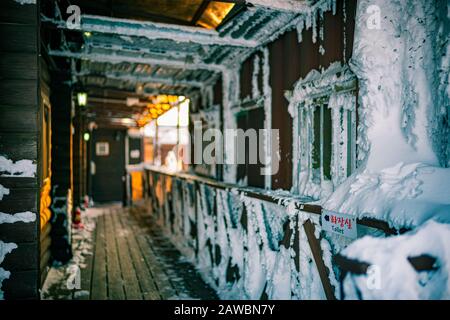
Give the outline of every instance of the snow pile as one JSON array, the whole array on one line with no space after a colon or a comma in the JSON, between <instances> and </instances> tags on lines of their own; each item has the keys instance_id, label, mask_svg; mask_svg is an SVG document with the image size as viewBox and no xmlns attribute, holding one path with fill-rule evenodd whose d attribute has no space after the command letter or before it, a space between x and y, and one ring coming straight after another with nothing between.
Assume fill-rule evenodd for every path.
<instances>
[{"instance_id":1,"label":"snow pile","mask_svg":"<svg viewBox=\"0 0 450 320\"><path fill-rule=\"evenodd\" d=\"M5 256L13 250L17 248L17 245L14 243L6 243L0 240L0 265L4 260Z\"/></svg>"},{"instance_id":2,"label":"snow pile","mask_svg":"<svg viewBox=\"0 0 450 320\"><path fill-rule=\"evenodd\" d=\"M0 175L4 176L27 177L34 177L36 173L36 164L34 164L32 160L21 160L14 162L12 160L8 159L3 156L0 156Z\"/></svg>"},{"instance_id":3,"label":"snow pile","mask_svg":"<svg viewBox=\"0 0 450 320\"><path fill-rule=\"evenodd\" d=\"M25 222L23 223L34 222L36 219L36 214L32 212L26 211L27 212L23 212L12 214L11 214L0 212L0 224L6 223Z\"/></svg>"},{"instance_id":4,"label":"snow pile","mask_svg":"<svg viewBox=\"0 0 450 320\"><path fill-rule=\"evenodd\" d=\"M346 257L370 264L373 271L365 275L348 274L344 280L344 289L347 299L450 299L450 225L430 221L413 232L396 237L382 238L365 237L353 243L341 253ZM434 270L426 271L416 271L408 259L415 256L428 255L437 259Z\"/></svg>"},{"instance_id":5,"label":"snow pile","mask_svg":"<svg viewBox=\"0 0 450 320\"><path fill-rule=\"evenodd\" d=\"M96 225L95 219L105 212L100 208L90 208L83 212L82 220L84 227L80 229L72 229L72 246L73 258L66 265L62 265L58 262L54 262L54 264L49 271L41 292L41 299L80 299L90 295L90 292L81 288L81 269L85 269L87 265L86 259L93 254L93 238Z\"/></svg>"},{"instance_id":6,"label":"snow pile","mask_svg":"<svg viewBox=\"0 0 450 320\"><path fill-rule=\"evenodd\" d=\"M445 93L439 91L441 56L436 54L442 44L438 41L444 19L439 17L440 11L447 10L443 7L444 1L409 1L363 0L358 2L356 19L355 42L350 66L359 79L361 108L360 139L360 161L366 161L369 170L377 170L389 167L401 161L422 162L431 165L443 164L444 156L441 149L435 146L434 140L445 135L444 113L437 99ZM372 17L367 9L370 5L383 8L379 28L368 28L367 23Z\"/></svg>"},{"instance_id":7,"label":"snow pile","mask_svg":"<svg viewBox=\"0 0 450 320\"><path fill-rule=\"evenodd\" d=\"M448 163L448 124L445 120L448 104L448 85L445 72L449 57L442 52L448 37L444 30L447 8L445 1L412 1L360 0L358 4L356 17L355 42L350 67L359 80L358 166L359 170L346 181L327 199L323 201L326 209L386 220L393 226L417 226L431 218L444 222L450 222L450 169L444 168ZM379 24L368 28L375 15L368 6L381 8Z\"/></svg>"},{"instance_id":8,"label":"snow pile","mask_svg":"<svg viewBox=\"0 0 450 320\"><path fill-rule=\"evenodd\" d=\"M368 169L356 173L344 182L323 205L326 209L355 215L359 217L370 217L386 221L392 226L398 228L419 226L430 218L446 223L450 223L450 169L431 166L421 163L415 163L409 164L399 163L394 166L378 171L372 171Z\"/></svg>"},{"instance_id":9,"label":"snow pile","mask_svg":"<svg viewBox=\"0 0 450 320\"><path fill-rule=\"evenodd\" d=\"M9 195L10 191L9 189L4 187L5 186L0 185L0 202L3 198L3 196L8 195Z\"/></svg>"}]
</instances>

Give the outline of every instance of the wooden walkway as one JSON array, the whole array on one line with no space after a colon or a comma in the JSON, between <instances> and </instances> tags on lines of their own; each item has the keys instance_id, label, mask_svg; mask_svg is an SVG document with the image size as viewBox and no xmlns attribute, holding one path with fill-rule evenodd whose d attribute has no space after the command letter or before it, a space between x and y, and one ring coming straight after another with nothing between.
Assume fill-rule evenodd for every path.
<instances>
[{"instance_id":1,"label":"wooden walkway","mask_svg":"<svg viewBox=\"0 0 450 320\"><path fill-rule=\"evenodd\" d=\"M216 293L201 278L196 270L175 248L161 233L157 226L153 223L149 214L138 208L124 209L117 206L103 208L103 213L96 218L96 227L93 237L94 246L92 255L88 255L84 262L85 266L81 271L81 291L89 294L77 296L75 291L69 299L83 299L104 300L109 299L120 300L124 299L131 300L188 299L218 299Z\"/></svg>"}]
</instances>

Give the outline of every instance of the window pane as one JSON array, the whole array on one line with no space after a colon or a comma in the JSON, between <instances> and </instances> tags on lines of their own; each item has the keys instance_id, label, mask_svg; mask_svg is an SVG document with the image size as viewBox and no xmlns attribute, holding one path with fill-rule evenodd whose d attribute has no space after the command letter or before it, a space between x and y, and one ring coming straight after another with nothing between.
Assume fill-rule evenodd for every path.
<instances>
[{"instance_id":1,"label":"window pane","mask_svg":"<svg viewBox=\"0 0 450 320\"><path fill-rule=\"evenodd\" d=\"M323 138L323 175L326 180L331 180L331 168L332 146L332 111L327 105L323 105L323 126L322 130Z\"/></svg>"},{"instance_id":2,"label":"window pane","mask_svg":"<svg viewBox=\"0 0 450 320\"><path fill-rule=\"evenodd\" d=\"M313 134L313 140L312 161L312 165L313 169L320 169L321 165L320 149L321 139L320 140L321 134L321 126L320 128L321 120L321 109L322 108L318 107L314 109L314 113Z\"/></svg>"},{"instance_id":3,"label":"window pane","mask_svg":"<svg viewBox=\"0 0 450 320\"><path fill-rule=\"evenodd\" d=\"M355 156L355 152L354 147L355 146L354 139L355 139L353 130L354 126L353 123L354 119L354 113L349 111L350 112L347 112L347 161L347 177L351 175L353 170Z\"/></svg>"}]
</instances>

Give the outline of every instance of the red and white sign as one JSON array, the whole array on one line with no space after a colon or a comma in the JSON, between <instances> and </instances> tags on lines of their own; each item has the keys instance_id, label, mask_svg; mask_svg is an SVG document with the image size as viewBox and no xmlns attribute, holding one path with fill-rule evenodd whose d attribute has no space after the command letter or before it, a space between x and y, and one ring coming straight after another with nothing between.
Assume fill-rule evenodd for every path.
<instances>
[{"instance_id":1,"label":"red and white sign","mask_svg":"<svg viewBox=\"0 0 450 320\"><path fill-rule=\"evenodd\" d=\"M326 210L323 210L321 216L322 230L338 234L349 238L356 239L357 237L357 229L356 218L353 216Z\"/></svg>"}]
</instances>

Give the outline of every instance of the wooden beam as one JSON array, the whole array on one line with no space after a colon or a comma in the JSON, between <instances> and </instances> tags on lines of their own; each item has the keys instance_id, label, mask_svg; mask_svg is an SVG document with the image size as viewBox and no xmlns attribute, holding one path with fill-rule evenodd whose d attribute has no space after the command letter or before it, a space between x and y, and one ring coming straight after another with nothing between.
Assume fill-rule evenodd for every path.
<instances>
[{"instance_id":1,"label":"wooden beam","mask_svg":"<svg viewBox=\"0 0 450 320\"><path fill-rule=\"evenodd\" d=\"M321 246L319 240L315 236L315 228L310 219L308 219L303 225L308 241L319 275L327 300L336 300L333 286L331 284L329 277L329 271L325 264L323 260L323 254Z\"/></svg>"},{"instance_id":2,"label":"wooden beam","mask_svg":"<svg viewBox=\"0 0 450 320\"><path fill-rule=\"evenodd\" d=\"M201 88L205 85L203 83L198 81L178 80L167 78L151 76L141 76L130 74L121 74L109 72L104 73L100 74L87 72L82 72L73 74L78 77L85 76L87 77L92 76L104 77L108 79L118 80L130 82L135 83L151 83L167 85L182 86L187 86L192 87Z\"/></svg>"},{"instance_id":3,"label":"wooden beam","mask_svg":"<svg viewBox=\"0 0 450 320\"><path fill-rule=\"evenodd\" d=\"M278 1L270 0L246 0L247 5L251 5L253 6L260 7L276 11L288 12L299 13L307 13L310 7L309 3L312 1L305 0L301 1L297 0L276 0Z\"/></svg>"},{"instance_id":4,"label":"wooden beam","mask_svg":"<svg viewBox=\"0 0 450 320\"><path fill-rule=\"evenodd\" d=\"M159 40L157 39L170 40L183 43L193 43L201 45L207 45L249 48L257 48L258 42L253 40L237 39L227 36L220 36L216 30L201 28L202 27L185 26L145 21L140 21L107 17L103 16L85 15L81 15L81 26L78 30L82 32L101 33L135 37L144 37L148 39ZM46 23L56 24L58 28L67 29L67 25L65 21L53 19L45 16L41 16L41 20Z\"/></svg>"},{"instance_id":5,"label":"wooden beam","mask_svg":"<svg viewBox=\"0 0 450 320\"><path fill-rule=\"evenodd\" d=\"M207 7L211 1L209 0L203 0L201 4L194 15L193 19L191 21L191 25L196 26L196 25L198 21L201 17L205 11Z\"/></svg>"},{"instance_id":6,"label":"wooden beam","mask_svg":"<svg viewBox=\"0 0 450 320\"><path fill-rule=\"evenodd\" d=\"M189 26L192 24L188 21L172 17L157 15L143 10L139 10L139 7L121 4L117 4L113 3L112 8L112 16L119 18L123 18L136 20L143 21L147 21L149 20L156 23L172 24L185 26Z\"/></svg>"},{"instance_id":7,"label":"wooden beam","mask_svg":"<svg viewBox=\"0 0 450 320\"><path fill-rule=\"evenodd\" d=\"M223 70L224 67L218 65L201 63L190 63L185 61L181 61L171 60L173 61L142 57L136 54L135 56L120 54L113 50L110 50L111 52L99 54L101 53L72 52L65 50L49 50L49 55L55 56L99 62L106 62L114 64L125 62L146 64L151 65L164 66L177 68L191 70L197 70L201 69L219 72Z\"/></svg>"}]
</instances>

